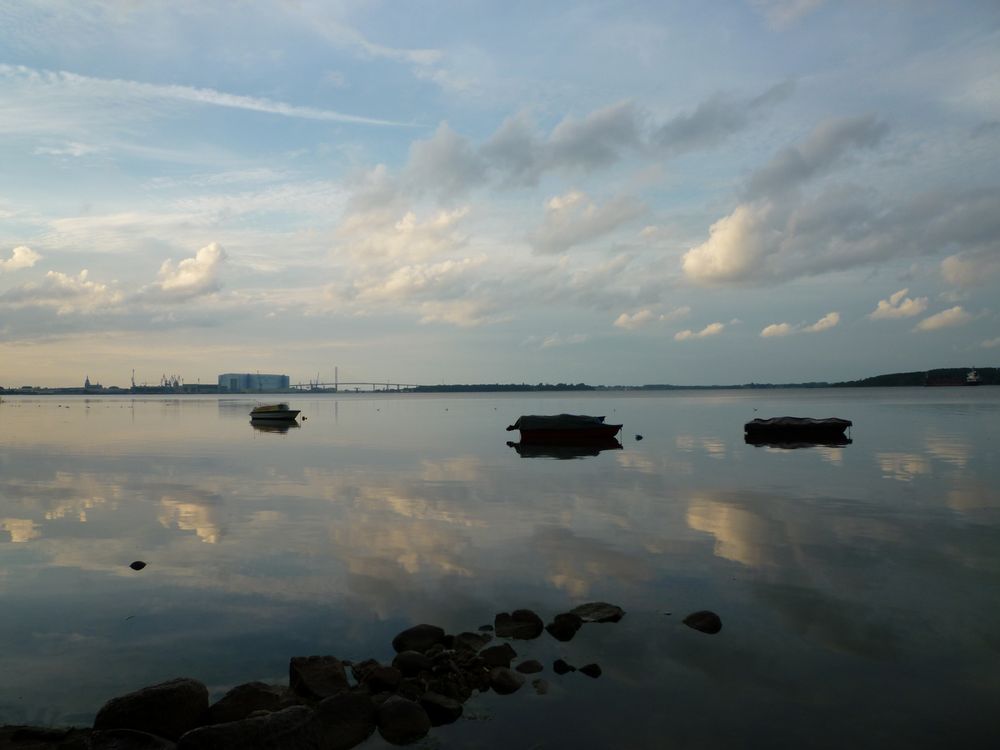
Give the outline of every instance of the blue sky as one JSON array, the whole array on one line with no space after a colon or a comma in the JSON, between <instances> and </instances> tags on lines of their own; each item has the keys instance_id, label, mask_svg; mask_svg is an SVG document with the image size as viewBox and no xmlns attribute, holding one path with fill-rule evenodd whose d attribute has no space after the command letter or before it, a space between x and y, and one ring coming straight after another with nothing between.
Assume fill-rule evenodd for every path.
<instances>
[{"instance_id":1,"label":"blue sky","mask_svg":"<svg viewBox=\"0 0 1000 750\"><path fill-rule=\"evenodd\" d=\"M226 371L283 372L296 381L319 377L418 383L461 382L722 383L848 379L886 372L949 366L996 365L1000 346L1000 11L996 3L750 1L721 3L218 2L0 2L0 384L127 384L132 368L141 382L171 374L208 383Z\"/></svg>"}]
</instances>

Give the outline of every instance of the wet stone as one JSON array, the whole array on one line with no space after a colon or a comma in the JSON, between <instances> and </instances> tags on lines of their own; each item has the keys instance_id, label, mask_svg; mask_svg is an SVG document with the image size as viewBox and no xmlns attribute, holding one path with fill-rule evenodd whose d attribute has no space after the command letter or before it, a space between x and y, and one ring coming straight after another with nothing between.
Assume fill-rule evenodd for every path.
<instances>
[{"instance_id":1,"label":"wet stone","mask_svg":"<svg viewBox=\"0 0 1000 750\"><path fill-rule=\"evenodd\" d=\"M546 695L549 691L549 682L543 679L539 678L532 681L532 685L535 690L536 694L541 695Z\"/></svg>"},{"instance_id":2,"label":"wet stone","mask_svg":"<svg viewBox=\"0 0 1000 750\"><path fill-rule=\"evenodd\" d=\"M98 730L117 729L132 729L174 740L197 725L208 707L208 690L201 682L187 678L179 678L141 689L110 700L100 709L95 718L93 728Z\"/></svg>"},{"instance_id":3,"label":"wet stone","mask_svg":"<svg viewBox=\"0 0 1000 750\"><path fill-rule=\"evenodd\" d=\"M462 702L434 692L429 691L419 698L419 702L426 712L433 726L439 726L453 723L462 715L463 709Z\"/></svg>"},{"instance_id":4,"label":"wet stone","mask_svg":"<svg viewBox=\"0 0 1000 750\"><path fill-rule=\"evenodd\" d=\"M404 651L397 654L392 663L392 666L399 670L405 676L414 676L431 668L433 662L425 655L416 651Z\"/></svg>"},{"instance_id":5,"label":"wet stone","mask_svg":"<svg viewBox=\"0 0 1000 750\"><path fill-rule=\"evenodd\" d=\"M592 678L597 678L603 673L599 665L595 663L591 663L578 668L580 672Z\"/></svg>"},{"instance_id":6,"label":"wet stone","mask_svg":"<svg viewBox=\"0 0 1000 750\"><path fill-rule=\"evenodd\" d=\"M490 687L497 693L501 695L506 695L517 691L525 683L525 678L520 674L508 668L502 667L495 667L490 673Z\"/></svg>"},{"instance_id":7,"label":"wet stone","mask_svg":"<svg viewBox=\"0 0 1000 750\"><path fill-rule=\"evenodd\" d=\"M290 674L289 683L292 690L298 695L311 700L320 700L350 689L343 663L334 656L310 656L308 657L293 657L290 661Z\"/></svg>"},{"instance_id":8,"label":"wet stone","mask_svg":"<svg viewBox=\"0 0 1000 750\"><path fill-rule=\"evenodd\" d=\"M571 610L570 614L574 614L580 617L583 622L588 623L611 623L620 621L625 613L620 607L603 602L593 602L577 606Z\"/></svg>"},{"instance_id":9,"label":"wet stone","mask_svg":"<svg viewBox=\"0 0 1000 750\"><path fill-rule=\"evenodd\" d=\"M94 731L89 738L88 750L175 750L176 744L170 740L144 732L128 729L111 729L113 730Z\"/></svg>"},{"instance_id":10,"label":"wet stone","mask_svg":"<svg viewBox=\"0 0 1000 750\"><path fill-rule=\"evenodd\" d=\"M556 615L551 623L545 626L546 631L555 638L560 641L565 642L571 640L575 635L583 623L583 619L578 615L571 613L562 613Z\"/></svg>"},{"instance_id":11,"label":"wet stone","mask_svg":"<svg viewBox=\"0 0 1000 750\"><path fill-rule=\"evenodd\" d=\"M396 690L401 682L402 676L401 672L396 668L379 665L369 671L365 679L364 684L372 693L387 692L392 692Z\"/></svg>"},{"instance_id":12,"label":"wet stone","mask_svg":"<svg viewBox=\"0 0 1000 750\"><path fill-rule=\"evenodd\" d=\"M576 668L570 665L562 659L557 659L553 664L553 670L556 674L561 675L571 672L576 671Z\"/></svg>"},{"instance_id":13,"label":"wet stone","mask_svg":"<svg viewBox=\"0 0 1000 750\"><path fill-rule=\"evenodd\" d=\"M379 734L388 742L398 745L408 744L426 736L431 726L430 718L424 708L418 703L397 696L388 699L379 706L377 714L377 723Z\"/></svg>"},{"instance_id":14,"label":"wet stone","mask_svg":"<svg viewBox=\"0 0 1000 750\"><path fill-rule=\"evenodd\" d=\"M263 750L271 748L289 748L310 747L315 740L316 730L312 724L314 713L307 706L294 706L276 712L232 722L199 727L188 732L181 737L177 745L178 750L219 750L223 748L239 748L243 750Z\"/></svg>"},{"instance_id":15,"label":"wet stone","mask_svg":"<svg viewBox=\"0 0 1000 750\"><path fill-rule=\"evenodd\" d=\"M248 717L256 711L276 711L294 704L296 700L290 689L284 686L267 684L260 682L252 682L234 687L209 708L205 723L216 724L240 720Z\"/></svg>"},{"instance_id":16,"label":"wet stone","mask_svg":"<svg viewBox=\"0 0 1000 750\"><path fill-rule=\"evenodd\" d=\"M716 613L706 610L702 610L690 614L683 619L684 624L698 631L709 634L715 634L721 631L722 627L721 619Z\"/></svg>"},{"instance_id":17,"label":"wet stone","mask_svg":"<svg viewBox=\"0 0 1000 750\"><path fill-rule=\"evenodd\" d=\"M483 633L463 632L455 635L453 645L456 650L461 651L470 651L477 652L488 644L494 637Z\"/></svg>"},{"instance_id":18,"label":"wet stone","mask_svg":"<svg viewBox=\"0 0 1000 750\"><path fill-rule=\"evenodd\" d=\"M444 642L446 634L442 628L427 624L419 624L401 632L392 640L392 646L396 652L409 651L427 652L433 646Z\"/></svg>"},{"instance_id":19,"label":"wet stone","mask_svg":"<svg viewBox=\"0 0 1000 750\"><path fill-rule=\"evenodd\" d=\"M544 668L542 664L536 660L526 660L516 666L516 671L525 674L531 674L541 672Z\"/></svg>"},{"instance_id":20,"label":"wet stone","mask_svg":"<svg viewBox=\"0 0 1000 750\"><path fill-rule=\"evenodd\" d=\"M318 745L325 750L347 750L363 742L376 730L376 706L369 697L359 693L342 693L322 701L317 705L312 725L323 740Z\"/></svg>"},{"instance_id":21,"label":"wet stone","mask_svg":"<svg viewBox=\"0 0 1000 750\"><path fill-rule=\"evenodd\" d=\"M522 639L533 639L538 637L544 629L544 624L540 617L531 610L520 609L510 613L498 613L495 618L495 633L499 637Z\"/></svg>"},{"instance_id":22,"label":"wet stone","mask_svg":"<svg viewBox=\"0 0 1000 750\"><path fill-rule=\"evenodd\" d=\"M494 667L509 667L511 662L517 655L515 650L507 642L499 645L486 648L479 653L479 656L487 666Z\"/></svg>"}]
</instances>

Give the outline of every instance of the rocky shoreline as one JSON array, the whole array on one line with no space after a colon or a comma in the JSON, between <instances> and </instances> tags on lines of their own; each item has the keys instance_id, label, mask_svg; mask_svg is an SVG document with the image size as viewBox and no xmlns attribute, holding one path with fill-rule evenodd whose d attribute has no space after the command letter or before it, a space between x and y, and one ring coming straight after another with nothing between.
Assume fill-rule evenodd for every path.
<instances>
[{"instance_id":1,"label":"rocky shoreline","mask_svg":"<svg viewBox=\"0 0 1000 750\"><path fill-rule=\"evenodd\" d=\"M177 678L109 700L96 714L92 728L59 729L17 726L0 727L0 750L197 750L237 748L244 750L349 750L377 732L390 744L405 745L425 737L432 729L452 723L462 716L464 703L475 694L492 691L502 696L515 693L529 683L538 694L546 694L550 683L537 675L546 667L533 658L516 662L517 652L510 641L536 639L545 632L561 642L570 641L584 624L618 622L626 613L616 605L596 601L556 615L547 625L534 611L523 609L496 614L493 624L453 635L434 625L420 624L399 633L391 643L396 654L390 665L372 659L350 661L327 655L294 657L290 660L288 686L252 682L235 687L211 705L207 686L192 678ZM556 676L578 671L592 679L601 676L601 667L593 663L576 667L558 658L551 667Z\"/></svg>"}]
</instances>

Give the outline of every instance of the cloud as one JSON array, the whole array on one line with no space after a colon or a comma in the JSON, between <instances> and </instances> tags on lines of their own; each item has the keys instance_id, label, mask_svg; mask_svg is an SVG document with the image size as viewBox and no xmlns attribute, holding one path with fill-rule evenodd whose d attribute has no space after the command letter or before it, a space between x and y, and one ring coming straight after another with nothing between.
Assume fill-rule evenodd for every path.
<instances>
[{"instance_id":1,"label":"cloud","mask_svg":"<svg viewBox=\"0 0 1000 750\"><path fill-rule=\"evenodd\" d=\"M36 147L33 152L38 155L63 156L68 156L77 158L88 155L101 152L106 150L102 147L76 142L69 142L60 147L46 146Z\"/></svg>"},{"instance_id":2,"label":"cloud","mask_svg":"<svg viewBox=\"0 0 1000 750\"><path fill-rule=\"evenodd\" d=\"M575 245L592 241L610 233L623 224L640 215L645 209L644 204L635 198L620 196L601 206L592 202L587 195L579 191L572 191L563 195L551 198L546 205L545 217L542 225L528 236L529 241L536 253L551 254L563 252Z\"/></svg>"},{"instance_id":3,"label":"cloud","mask_svg":"<svg viewBox=\"0 0 1000 750\"><path fill-rule=\"evenodd\" d=\"M749 194L753 196L773 195L790 189L820 174L834 165L838 160L852 149L872 148L880 142L888 131L887 125L870 114L865 116L831 119L820 123L801 144L780 150L770 161L751 176L748 187Z\"/></svg>"},{"instance_id":4,"label":"cloud","mask_svg":"<svg viewBox=\"0 0 1000 750\"><path fill-rule=\"evenodd\" d=\"M697 333L689 329L678 332L674 336L675 341L680 341L705 338L719 334L724 331L725 325L719 321L708 325Z\"/></svg>"},{"instance_id":5,"label":"cloud","mask_svg":"<svg viewBox=\"0 0 1000 750\"><path fill-rule=\"evenodd\" d=\"M622 312L614 322L613 325L628 330L635 330L645 326L653 322L665 322L683 317L690 313L691 309L689 306L682 306L663 314L656 314L649 308L642 309L632 314Z\"/></svg>"},{"instance_id":6,"label":"cloud","mask_svg":"<svg viewBox=\"0 0 1000 750\"><path fill-rule=\"evenodd\" d=\"M1000 337L988 340L984 340L981 344L981 348L995 348L1000 347Z\"/></svg>"},{"instance_id":7,"label":"cloud","mask_svg":"<svg viewBox=\"0 0 1000 750\"><path fill-rule=\"evenodd\" d=\"M557 332L545 337L534 336L530 336L522 342L522 346L541 350L581 344L589 340L589 335L580 333L564 336Z\"/></svg>"},{"instance_id":8,"label":"cloud","mask_svg":"<svg viewBox=\"0 0 1000 750\"><path fill-rule=\"evenodd\" d=\"M903 289L894 293L886 300L880 300L876 308L868 317L872 319L894 319L912 317L923 313L928 305L928 297L910 298L904 296L908 293L908 289Z\"/></svg>"},{"instance_id":9,"label":"cloud","mask_svg":"<svg viewBox=\"0 0 1000 750\"><path fill-rule=\"evenodd\" d=\"M233 94L212 89L173 84L154 84L124 79L111 79L86 76L64 71L39 70L26 67L0 64L0 77L33 90L41 89L60 97L79 97L90 100L122 100L127 99L172 101L243 110L294 118L333 122L387 126L397 126L403 123L342 113L337 111L290 104L265 98Z\"/></svg>"},{"instance_id":10,"label":"cloud","mask_svg":"<svg viewBox=\"0 0 1000 750\"><path fill-rule=\"evenodd\" d=\"M972 316L960 306L956 306L938 313L937 313L926 318L918 323L914 330L917 331L934 331L942 329L964 325L972 320Z\"/></svg>"},{"instance_id":11,"label":"cloud","mask_svg":"<svg viewBox=\"0 0 1000 750\"><path fill-rule=\"evenodd\" d=\"M476 153L470 141L453 131L446 122L442 122L433 136L429 140L416 141L411 145L409 162L406 168L407 175L410 180L446 195L455 195L472 186L483 183L486 175L486 164L483 158Z\"/></svg>"},{"instance_id":12,"label":"cloud","mask_svg":"<svg viewBox=\"0 0 1000 750\"><path fill-rule=\"evenodd\" d=\"M798 325L793 325L789 323L781 323L771 324L767 326L761 331L760 336L765 338L774 337L782 337L797 333L817 333L832 329L838 325L840 321L840 314L837 312L830 312L813 324L809 325L802 324Z\"/></svg>"},{"instance_id":13,"label":"cloud","mask_svg":"<svg viewBox=\"0 0 1000 750\"><path fill-rule=\"evenodd\" d=\"M111 286L90 280L88 270L84 269L76 277L50 270L41 282L30 282L0 294L0 305L17 308L28 307L43 307L54 308L59 315L82 314L94 313L119 306L124 300L124 294Z\"/></svg>"},{"instance_id":14,"label":"cloud","mask_svg":"<svg viewBox=\"0 0 1000 750\"><path fill-rule=\"evenodd\" d=\"M802 330L807 333L816 333L829 330L837 326L840 321L840 314L837 312L830 312L813 324L805 327Z\"/></svg>"},{"instance_id":15,"label":"cloud","mask_svg":"<svg viewBox=\"0 0 1000 750\"><path fill-rule=\"evenodd\" d=\"M20 246L13 248L10 259L0 260L0 273L4 273L32 267L41 259L41 255L26 246Z\"/></svg>"},{"instance_id":16,"label":"cloud","mask_svg":"<svg viewBox=\"0 0 1000 750\"><path fill-rule=\"evenodd\" d=\"M765 18L771 27L777 30L782 30L793 24L800 19L813 12L823 4L824 0L751 0L749 4Z\"/></svg>"},{"instance_id":17,"label":"cloud","mask_svg":"<svg viewBox=\"0 0 1000 750\"><path fill-rule=\"evenodd\" d=\"M638 147L640 143L638 114L634 105L629 102L623 102L590 113L580 121L568 116L553 129L548 146L552 162L557 165L589 169L607 166L617 161L624 150Z\"/></svg>"},{"instance_id":18,"label":"cloud","mask_svg":"<svg viewBox=\"0 0 1000 750\"><path fill-rule=\"evenodd\" d=\"M782 337L790 335L795 332L795 327L788 323L780 323L776 324L771 324L767 326L761 331L760 336L765 338L770 337Z\"/></svg>"},{"instance_id":19,"label":"cloud","mask_svg":"<svg viewBox=\"0 0 1000 750\"><path fill-rule=\"evenodd\" d=\"M677 154L711 146L746 128L755 116L789 97L794 88L794 82L788 81L773 86L761 94L751 98L735 98L717 94L703 101L689 114L679 115L667 121L653 132L652 141L671 154Z\"/></svg>"},{"instance_id":20,"label":"cloud","mask_svg":"<svg viewBox=\"0 0 1000 750\"><path fill-rule=\"evenodd\" d=\"M393 212L377 210L351 214L346 217L337 231L338 248L345 250L357 258L368 261L375 259L420 260L453 252L463 247L468 241L468 236L459 231L461 221L468 213L467 207L450 211L441 211L422 221L414 211L407 211L401 216Z\"/></svg>"},{"instance_id":21,"label":"cloud","mask_svg":"<svg viewBox=\"0 0 1000 750\"><path fill-rule=\"evenodd\" d=\"M214 242L197 251L194 257L185 259L176 264L170 259L163 262L159 271L157 281L140 291L138 297L166 301L182 301L218 291L220 287L219 274L228 256L219 244Z\"/></svg>"},{"instance_id":22,"label":"cloud","mask_svg":"<svg viewBox=\"0 0 1000 750\"><path fill-rule=\"evenodd\" d=\"M682 258L682 269L689 278L699 282L713 283L738 281L760 275L763 261L773 246L770 241L778 231L769 227L768 222L772 209L769 203L741 204L729 215L718 220L710 227L708 239L703 243L690 249Z\"/></svg>"},{"instance_id":23,"label":"cloud","mask_svg":"<svg viewBox=\"0 0 1000 750\"><path fill-rule=\"evenodd\" d=\"M1000 272L1000 244L995 244L990 248L956 254L947 257L941 261L941 274L950 285L961 287L970 287L986 283Z\"/></svg>"}]
</instances>

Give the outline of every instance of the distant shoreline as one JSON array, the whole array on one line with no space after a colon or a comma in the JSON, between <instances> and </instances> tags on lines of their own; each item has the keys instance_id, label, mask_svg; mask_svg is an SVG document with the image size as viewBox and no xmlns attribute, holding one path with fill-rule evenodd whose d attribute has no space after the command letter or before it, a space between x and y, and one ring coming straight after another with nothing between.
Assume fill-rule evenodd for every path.
<instances>
[{"instance_id":1,"label":"distant shoreline","mask_svg":"<svg viewBox=\"0 0 1000 750\"><path fill-rule=\"evenodd\" d=\"M76 387L46 387L25 386L15 389L0 389L0 395L82 395L86 396L203 395L228 396L277 396L339 393L343 394L384 393L418 394L439 393L578 392L752 390L880 387L967 387L973 385L966 380L974 370L978 375L977 385L1000 385L1000 368L982 368L949 368L880 375L859 380L838 382L766 383L691 385L657 384L633 385L590 385L585 383L529 384L448 384L364 389L334 388L298 388L264 391L230 391L207 385L141 386L133 388L103 387L80 388Z\"/></svg>"}]
</instances>

